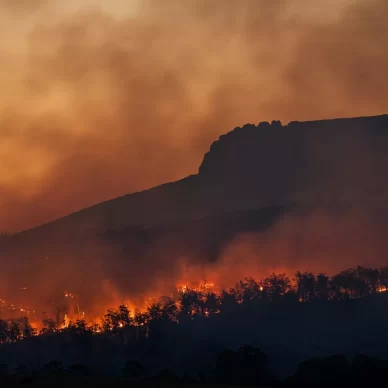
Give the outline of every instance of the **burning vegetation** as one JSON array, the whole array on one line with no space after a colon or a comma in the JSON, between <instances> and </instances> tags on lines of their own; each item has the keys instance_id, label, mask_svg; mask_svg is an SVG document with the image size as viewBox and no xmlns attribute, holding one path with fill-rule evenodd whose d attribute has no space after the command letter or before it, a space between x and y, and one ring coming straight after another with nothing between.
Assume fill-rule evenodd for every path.
<instances>
[{"instance_id":1,"label":"burning vegetation","mask_svg":"<svg viewBox=\"0 0 388 388\"><path fill-rule=\"evenodd\" d=\"M82 309L79 295L66 291L56 307L55 318L44 312L42 322L38 322L36 312L0 300L0 344L11 343L34 336L60 332L83 333L117 333L123 330L132 330L135 336L148 336L154 322L167 322L178 324L186 320L206 319L217 315L230 313L241 307L272 303L310 303L318 301L336 301L361 298L388 291L388 267L378 269L358 267L341 272L331 277L323 273L316 275L310 272L297 272L292 278L284 273L270 275L259 280L249 277L236 283L234 287L227 289L221 289L212 282L186 283L177 285L175 293L157 298L148 298L141 304L123 302L118 308L109 308L102 318L88 316Z\"/></svg>"}]
</instances>

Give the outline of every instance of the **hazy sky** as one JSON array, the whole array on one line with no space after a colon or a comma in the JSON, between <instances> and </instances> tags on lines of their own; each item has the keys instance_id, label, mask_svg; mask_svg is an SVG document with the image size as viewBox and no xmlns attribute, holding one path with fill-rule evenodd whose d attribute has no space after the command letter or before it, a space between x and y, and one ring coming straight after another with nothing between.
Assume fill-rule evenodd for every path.
<instances>
[{"instance_id":1,"label":"hazy sky","mask_svg":"<svg viewBox=\"0 0 388 388\"><path fill-rule=\"evenodd\" d=\"M0 0L0 85L0 231L15 231L47 221L94 203L195 173L211 142L234 127L249 122L277 119L287 121L387 113L388 83L386 72L388 65L388 2L384 0L175 0L168 1L148 0Z\"/></svg>"}]
</instances>

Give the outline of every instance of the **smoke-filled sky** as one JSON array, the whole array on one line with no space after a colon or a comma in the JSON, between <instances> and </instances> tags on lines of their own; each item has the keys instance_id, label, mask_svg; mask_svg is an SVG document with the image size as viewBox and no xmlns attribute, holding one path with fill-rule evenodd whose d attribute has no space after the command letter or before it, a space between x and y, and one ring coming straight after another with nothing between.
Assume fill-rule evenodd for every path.
<instances>
[{"instance_id":1,"label":"smoke-filled sky","mask_svg":"<svg viewBox=\"0 0 388 388\"><path fill-rule=\"evenodd\" d=\"M388 2L384 0L138 0L0 0L0 86L0 231L16 231L50 220L94 203L196 173L204 153L219 135L247 122L257 123L266 120L279 119L283 121L371 115L386 113L388 100L388 49Z\"/></svg>"}]
</instances>

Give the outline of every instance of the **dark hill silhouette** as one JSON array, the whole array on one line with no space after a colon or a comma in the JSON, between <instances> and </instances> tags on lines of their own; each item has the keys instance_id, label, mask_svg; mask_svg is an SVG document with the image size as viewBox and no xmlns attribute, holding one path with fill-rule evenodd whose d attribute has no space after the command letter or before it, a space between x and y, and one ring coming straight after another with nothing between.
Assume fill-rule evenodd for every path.
<instances>
[{"instance_id":1,"label":"dark hill silhouette","mask_svg":"<svg viewBox=\"0 0 388 388\"><path fill-rule=\"evenodd\" d=\"M303 122L292 122L284 126L278 121L261 123L257 126L250 124L237 128L221 137L211 145L210 150L205 156L198 173L176 182L165 184L145 191L127 195L92 206L57 220L19 234L25 238L42 234L55 236L61 233L74 235L79 234L102 232L108 229L120 229L129 225L153 226L162 226L237 211L276 205L285 205L295 198L294 195L311 188L318 182L330 178L337 179L336 171L332 170L333 165L341 169L346 169L342 175L342 185L354 188L354 169L360 165L359 157L374 155L373 160L362 160L372 168L380 167L386 169L382 159L388 140L388 114L383 116ZM360 178L357 183L359 194L368 188L361 178L366 178L362 171L356 171ZM374 175L380 171L371 171ZM352 172L347 178L346 172ZM310 203L315 200L312 195Z\"/></svg>"},{"instance_id":2,"label":"dark hill silhouette","mask_svg":"<svg viewBox=\"0 0 388 388\"><path fill-rule=\"evenodd\" d=\"M388 231L387 217L388 206L385 200L388 190L386 175L388 164L388 114L383 116L303 122L292 122L284 126L278 121L261 123L257 126L250 124L235 129L214 142L205 156L198 173L178 181L104 202L49 223L1 240L0 254L14 259L4 261L4 273L18 277L21 282L32 277L36 280L58 270L58 262L67 282L79 273L96 275L96 261L102 277L125 278L127 284L137 279L142 268L156 273L166 267L170 270L176 258L189 257L195 260L217 260L222 248L241 233L269 230L285 220L298 218L303 220L317 209L322 209L329 214L355 214L357 225L364 225L365 229L359 234L370 233L377 238ZM372 257L380 258L388 246L369 240ZM296 238L308 247L317 245L312 239L303 235ZM302 234L301 223L291 229ZM152 281L152 275L148 275L142 282ZM346 256L342 252L348 248L341 247L342 259ZM61 274L54 284L60 284ZM363 264L359 259L354 261Z\"/></svg>"}]
</instances>

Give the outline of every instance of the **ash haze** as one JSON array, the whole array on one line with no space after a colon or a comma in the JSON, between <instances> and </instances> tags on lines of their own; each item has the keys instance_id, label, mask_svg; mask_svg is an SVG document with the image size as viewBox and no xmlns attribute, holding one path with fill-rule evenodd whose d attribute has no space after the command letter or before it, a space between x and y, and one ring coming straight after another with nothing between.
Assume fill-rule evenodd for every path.
<instances>
[{"instance_id":1,"label":"ash haze","mask_svg":"<svg viewBox=\"0 0 388 388\"><path fill-rule=\"evenodd\" d=\"M382 114L386 111L388 100L388 79L382 76L388 67L388 2L384 0L302 0L298 1L232 0L187 0L183 1L123 0L54 1L42 0L0 0L0 81L2 86L0 104L0 230L13 232L34 226L103 200L143 189L196 172L204 153L215 138L235 126L248 122L278 119L283 121Z\"/></svg>"}]
</instances>

